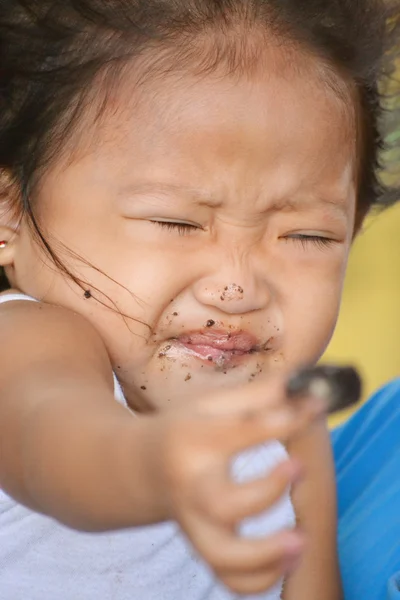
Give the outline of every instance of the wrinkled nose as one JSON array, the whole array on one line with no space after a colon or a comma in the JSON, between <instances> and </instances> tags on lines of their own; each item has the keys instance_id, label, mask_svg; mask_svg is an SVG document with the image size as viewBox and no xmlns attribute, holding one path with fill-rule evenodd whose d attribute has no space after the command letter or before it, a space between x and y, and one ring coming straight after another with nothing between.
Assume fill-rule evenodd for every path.
<instances>
[{"instance_id":1,"label":"wrinkled nose","mask_svg":"<svg viewBox=\"0 0 400 600\"><path fill-rule=\"evenodd\" d=\"M196 282L194 289L194 293L197 301L204 305L213 307L228 314L244 314L266 308L269 304L271 295L269 290L267 281L261 275L243 267L242 269L236 268L231 268L230 271L236 271L236 273L230 273L230 278L229 280L226 273L215 273Z\"/></svg>"}]
</instances>

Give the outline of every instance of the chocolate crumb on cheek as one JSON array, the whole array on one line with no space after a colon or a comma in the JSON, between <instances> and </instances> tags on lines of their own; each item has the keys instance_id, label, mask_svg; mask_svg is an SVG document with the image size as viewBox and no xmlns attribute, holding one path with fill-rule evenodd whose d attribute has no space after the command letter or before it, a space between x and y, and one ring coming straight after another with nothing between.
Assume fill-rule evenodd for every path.
<instances>
[{"instance_id":1,"label":"chocolate crumb on cheek","mask_svg":"<svg viewBox=\"0 0 400 600\"><path fill-rule=\"evenodd\" d=\"M206 326L208 328L213 327L215 325L215 321L211 319L207 321Z\"/></svg>"},{"instance_id":2,"label":"chocolate crumb on cheek","mask_svg":"<svg viewBox=\"0 0 400 600\"><path fill-rule=\"evenodd\" d=\"M192 379L192 375L189 373L188 373L185 378L185 382L186 382Z\"/></svg>"},{"instance_id":3,"label":"chocolate crumb on cheek","mask_svg":"<svg viewBox=\"0 0 400 600\"><path fill-rule=\"evenodd\" d=\"M143 385L143 387L142 385L140 389L145 391L146 390L147 390L146 386Z\"/></svg>"}]
</instances>

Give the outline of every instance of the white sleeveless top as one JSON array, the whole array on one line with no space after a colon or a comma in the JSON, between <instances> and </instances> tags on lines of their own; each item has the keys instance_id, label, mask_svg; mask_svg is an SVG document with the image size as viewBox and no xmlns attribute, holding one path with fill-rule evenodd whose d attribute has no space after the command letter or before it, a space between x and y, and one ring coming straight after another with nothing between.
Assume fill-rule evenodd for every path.
<instances>
[{"instance_id":1,"label":"white sleeveless top","mask_svg":"<svg viewBox=\"0 0 400 600\"><path fill-rule=\"evenodd\" d=\"M227 590L219 583L208 567L194 552L176 524L171 522L107 533L91 534L74 531L47 517L34 512L19 504L0 489L0 600L232 600L238 597ZM264 476L288 455L280 443L272 442L243 453L237 458L233 467L233 476L239 481ZM260 537L295 525L295 517L289 493L270 510L261 516L247 520L242 527L242 535ZM282 586L281 582L272 589L260 595L245 597L266 600L277 600L281 598ZM16 300L35 300L24 295L0 294L0 303ZM115 399L126 405L122 391L115 377Z\"/></svg>"}]
</instances>

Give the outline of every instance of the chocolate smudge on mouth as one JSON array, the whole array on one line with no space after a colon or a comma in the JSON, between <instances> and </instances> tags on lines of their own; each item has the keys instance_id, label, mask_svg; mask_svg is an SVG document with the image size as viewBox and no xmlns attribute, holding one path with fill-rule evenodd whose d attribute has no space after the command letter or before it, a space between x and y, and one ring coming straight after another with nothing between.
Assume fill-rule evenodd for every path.
<instances>
[{"instance_id":1,"label":"chocolate smudge on mouth","mask_svg":"<svg viewBox=\"0 0 400 600\"><path fill-rule=\"evenodd\" d=\"M257 351L264 352L271 352L269 351L273 350L272 345L275 339L275 336L271 336L265 343L257 347L253 350L250 352L259 352Z\"/></svg>"},{"instance_id":2,"label":"chocolate smudge on mouth","mask_svg":"<svg viewBox=\"0 0 400 600\"><path fill-rule=\"evenodd\" d=\"M237 367L241 357L253 355L257 353L270 352L275 349L270 346L275 337L271 337L266 341L259 343L254 334L245 330L229 331L230 327L226 325L223 330L210 329L211 323L217 324L213 319L209 319L207 326L203 324L203 329L189 331L185 334L172 337L168 340L168 345L163 346L159 349L158 358L180 363L181 368L188 368L189 366L186 360L182 361L178 358L185 358L182 352L189 352L192 356L202 360L211 365L218 371L225 374L232 369ZM257 363L253 378L257 376L263 368ZM207 352L207 346L214 348L217 352L211 349ZM218 322L218 326L224 325L222 322ZM173 348L173 353L168 351Z\"/></svg>"},{"instance_id":3,"label":"chocolate smudge on mouth","mask_svg":"<svg viewBox=\"0 0 400 600\"><path fill-rule=\"evenodd\" d=\"M215 321L211 319L207 321L206 326L208 328L213 327L215 325Z\"/></svg>"},{"instance_id":4,"label":"chocolate smudge on mouth","mask_svg":"<svg viewBox=\"0 0 400 600\"><path fill-rule=\"evenodd\" d=\"M263 372L263 366L259 363L257 363L256 367L256 371L255 371L252 373L251 374L248 381L250 382L254 381L255 378Z\"/></svg>"},{"instance_id":5,"label":"chocolate smudge on mouth","mask_svg":"<svg viewBox=\"0 0 400 600\"><path fill-rule=\"evenodd\" d=\"M171 349L171 345L167 345L159 352L158 357L160 358L165 357L167 352Z\"/></svg>"}]
</instances>

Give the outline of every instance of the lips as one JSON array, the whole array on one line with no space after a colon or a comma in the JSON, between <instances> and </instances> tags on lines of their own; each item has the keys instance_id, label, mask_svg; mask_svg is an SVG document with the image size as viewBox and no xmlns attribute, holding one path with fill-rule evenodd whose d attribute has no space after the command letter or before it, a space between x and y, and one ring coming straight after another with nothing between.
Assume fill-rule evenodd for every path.
<instances>
[{"instance_id":1,"label":"lips","mask_svg":"<svg viewBox=\"0 0 400 600\"><path fill-rule=\"evenodd\" d=\"M215 363L221 366L234 362L247 355L260 349L258 341L254 336L247 332L242 331L230 333L215 330L212 332L193 332L179 336L176 340L179 346L185 352L200 359Z\"/></svg>"},{"instance_id":2,"label":"lips","mask_svg":"<svg viewBox=\"0 0 400 600\"><path fill-rule=\"evenodd\" d=\"M211 332L196 332L179 336L178 340L181 343L188 346L202 346L225 351L235 351L243 353L246 353L256 349L258 345L257 340L253 335L243 331L232 333L220 332L215 331Z\"/></svg>"}]
</instances>

